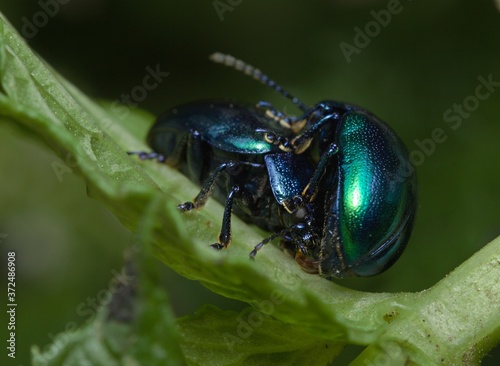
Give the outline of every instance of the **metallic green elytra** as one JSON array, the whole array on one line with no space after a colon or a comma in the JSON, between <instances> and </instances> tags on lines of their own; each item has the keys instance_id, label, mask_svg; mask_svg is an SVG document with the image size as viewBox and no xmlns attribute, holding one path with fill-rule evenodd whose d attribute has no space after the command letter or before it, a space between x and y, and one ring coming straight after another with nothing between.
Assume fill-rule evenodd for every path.
<instances>
[{"instance_id":1,"label":"metallic green elytra","mask_svg":"<svg viewBox=\"0 0 500 366\"><path fill-rule=\"evenodd\" d=\"M416 177L413 169L409 170L410 164L405 147L393 131L386 125L375 117L362 111L354 111L346 114L341 120L336 130L338 153L337 171L325 173L331 176L327 183L332 185L330 197L326 197L326 217L320 256L319 272L327 277L362 276L371 276L382 272L394 263L404 250L413 226L417 202L417 188ZM319 189L328 189L322 184Z\"/></svg>"}]
</instances>

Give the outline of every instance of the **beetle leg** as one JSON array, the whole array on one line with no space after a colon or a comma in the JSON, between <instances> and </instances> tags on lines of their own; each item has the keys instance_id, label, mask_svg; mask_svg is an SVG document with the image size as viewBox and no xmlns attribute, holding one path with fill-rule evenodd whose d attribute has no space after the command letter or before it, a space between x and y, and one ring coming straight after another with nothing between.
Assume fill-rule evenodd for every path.
<instances>
[{"instance_id":1,"label":"beetle leg","mask_svg":"<svg viewBox=\"0 0 500 366\"><path fill-rule=\"evenodd\" d=\"M256 106L257 109L263 110L266 116L271 119L279 123L283 127L293 129L295 124L297 120L297 116L288 116L284 113L277 110L271 103L263 101L259 101Z\"/></svg>"},{"instance_id":2,"label":"beetle leg","mask_svg":"<svg viewBox=\"0 0 500 366\"><path fill-rule=\"evenodd\" d=\"M285 237L287 233L291 233L295 229L301 226L302 224L298 223L300 224L293 225L273 234L262 241L256 245L249 255L251 259L254 259L257 254L257 253L262 247L278 237ZM306 252L306 248L304 247L303 243L300 243L298 248ZM288 246L287 249L289 249ZM286 237L285 240L286 242Z\"/></svg>"},{"instance_id":3,"label":"beetle leg","mask_svg":"<svg viewBox=\"0 0 500 366\"><path fill-rule=\"evenodd\" d=\"M165 156L161 154L154 152L149 152L139 151L131 151L126 153L129 155L138 155L139 159L144 160L156 160L161 163L165 162Z\"/></svg>"},{"instance_id":4,"label":"beetle leg","mask_svg":"<svg viewBox=\"0 0 500 366\"><path fill-rule=\"evenodd\" d=\"M249 162L239 162L229 161L224 163L223 163L213 170L210 173L203 183L200 191L193 201L189 201L178 205L178 208L181 212L190 211L194 209L199 209L203 207L208 199L219 176L223 171L230 174L237 175L240 168L244 166L258 167L262 165Z\"/></svg>"},{"instance_id":5,"label":"beetle leg","mask_svg":"<svg viewBox=\"0 0 500 366\"><path fill-rule=\"evenodd\" d=\"M325 114L331 114L330 110L327 105L323 103L319 103L305 111L305 113L300 117L295 117L290 127L293 132L298 135L304 128L308 123L314 126L317 122L317 121L322 119Z\"/></svg>"},{"instance_id":6,"label":"beetle leg","mask_svg":"<svg viewBox=\"0 0 500 366\"><path fill-rule=\"evenodd\" d=\"M180 140L173 151L168 154L168 156L155 152L156 151L151 152L135 151L127 152L128 155L137 155L142 160L156 160L161 163L165 163L170 166L176 166L179 162L184 151L189 142L190 139L197 138L199 134L195 131L188 134L186 133Z\"/></svg>"},{"instance_id":7,"label":"beetle leg","mask_svg":"<svg viewBox=\"0 0 500 366\"><path fill-rule=\"evenodd\" d=\"M286 114L279 111L273 106L268 102L260 101L256 106L257 109L263 109L267 117L279 123L283 127L291 129L296 135L304 128L306 124L309 120L317 111L318 107L313 108L309 110L302 116L300 118L296 116L287 116Z\"/></svg>"},{"instance_id":8,"label":"beetle leg","mask_svg":"<svg viewBox=\"0 0 500 366\"><path fill-rule=\"evenodd\" d=\"M204 181L200 191L193 201L189 201L182 204L178 205L178 209L183 212L188 211L195 209L198 209L204 206L210 195L217 179L219 175L227 169L232 168L240 164L230 161L220 165L211 172L206 180Z\"/></svg>"},{"instance_id":9,"label":"beetle leg","mask_svg":"<svg viewBox=\"0 0 500 366\"><path fill-rule=\"evenodd\" d=\"M210 246L218 250L226 248L231 244L231 218L234 196L239 190L239 186L234 186L231 190L227 198L224 210L222 225L219 237L218 243L211 244Z\"/></svg>"},{"instance_id":10,"label":"beetle leg","mask_svg":"<svg viewBox=\"0 0 500 366\"><path fill-rule=\"evenodd\" d=\"M262 241L263 242L258 243L250 253L249 255L251 259L254 259L257 254L257 253L263 246L276 238L284 235L289 229L288 228L273 234Z\"/></svg>"},{"instance_id":11,"label":"beetle leg","mask_svg":"<svg viewBox=\"0 0 500 366\"><path fill-rule=\"evenodd\" d=\"M333 121L337 121L341 118L339 113L335 113L329 114L323 117L318 121L313 124L309 127L303 132L292 140L291 142L293 149L296 154L300 154L306 150L309 146L315 135L321 130L324 125Z\"/></svg>"},{"instance_id":12,"label":"beetle leg","mask_svg":"<svg viewBox=\"0 0 500 366\"><path fill-rule=\"evenodd\" d=\"M326 171L331 170L331 165L336 164L336 160L332 158L338 153L338 147L336 143L332 143L329 147L323 154L318 162L317 167L311 179L302 193L302 197L304 197L306 201L310 202L313 201L316 194L322 178Z\"/></svg>"}]
</instances>

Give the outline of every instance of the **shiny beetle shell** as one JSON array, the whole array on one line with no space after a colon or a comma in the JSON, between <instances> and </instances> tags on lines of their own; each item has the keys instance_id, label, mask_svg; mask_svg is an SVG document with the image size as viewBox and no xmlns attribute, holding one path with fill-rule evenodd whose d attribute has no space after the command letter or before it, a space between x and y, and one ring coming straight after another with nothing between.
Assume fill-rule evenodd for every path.
<instances>
[{"instance_id":1,"label":"shiny beetle shell","mask_svg":"<svg viewBox=\"0 0 500 366\"><path fill-rule=\"evenodd\" d=\"M417 189L416 176L410 164L407 151L401 141L389 127L372 115L361 111L354 111L346 114L338 125L336 131L338 150L336 156L338 160L336 172L327 172L328 180L320 187L330 192L325 198L325 223L322 234L319 270L320 274L326 277L371 276L383 272L395 262L404 250L412 230L417 206ZM325 188L325 184L332 185Z\"/></svg>"}]
</instances>

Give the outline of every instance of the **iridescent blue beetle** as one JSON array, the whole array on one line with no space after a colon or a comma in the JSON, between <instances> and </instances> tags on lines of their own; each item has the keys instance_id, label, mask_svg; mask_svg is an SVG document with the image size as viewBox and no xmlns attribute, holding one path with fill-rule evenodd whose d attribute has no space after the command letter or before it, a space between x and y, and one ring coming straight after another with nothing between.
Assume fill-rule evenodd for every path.
<instances>
[{"instance_id":1,"label":"iridescent blue beetle","mask_svg":"<svg viewBox=\"0 0 500 366\"><path fill-rule=\"evenodd\" d=\"M290 152L284 153L277 142L269 142L269 136L279 133L282 139L294 138L292 131L278 125L263 113L252 107L221 100L209 100L185 104L173 108L160 117L150 130L147 139L149 146L153 149L154 153L134 152L142 159L155 159L177 168L192 181L201 186L201 190L194 200L178 205L179 209L184 212L202 208L211 194L225 205L223 220L218 242L210 245L217 249L227 248L231 242L231 212L235 213L243 220L257 225L265 230L272 231L281 230L289 225L294 207L294 198L299 196L306 186L314 170L314 161L307 153L298 155Z\"/></svg>"},{"instance_id":2,"label":"iridescent blue beetle","mask_svg":"<svg viewBox=\"0 0 500 366\"><path fill-rule=\"evenodd\" d=\"M245 72L289 98L304 113L300 118L286 116L267 103L260 102L256 108L245 109L238 105L232 114L225 105L214 106L219 112L210 111L206 102L198 102L182 107L182 119L175 112L160 118L150 132L149 141L154 151L167 156L162 150L166 145L174 147L181 143L170 141L187 133L205 140L214 148L217 141L226 143L238 137L256 145L265 144L269 163L261 172L263 181L269 182L263 194L272 209L260 204L255 213L274 225L267 227L275 233L257 245L250 255L253 259L262 246L277 237L282 237L282 246L293 253L298 264L308 273L317 273L328 279L352 276L371 276L383 272L397 260L406 246L413 227L417 204L417 186L414 169L410 169L407 151L397 135L384 123L368 111L353 105L332 101L321 102L310 108L292 96L258 70L230 56L216 53L210 59ZM230 215L232 192L226 184L219 199L223 201L228 190L224 222ZM236 135L219 134L211 140L208 131L214 130L214 124L223 130L230 126ZM202 126L205 119L212 126L197 135L186 127L188 119L190 127ZM238 152L246 163L250 163L252 154L237 147ZM245 211L242 217L259 225L259 218ZM239 176L239 186L258 171L251 169L247 175ZM205 198L209 191L206 179L200 194ZM249 185L244 189L249 193L255 192L257 185ZM182 210L195 208L191 202L180 206ZM167 132L166 126L176 125L180 130ZM219 248L226 246L222 238L215 246ZM251 122L257 115L258 123Z\"/></svg>"}]
</instances>

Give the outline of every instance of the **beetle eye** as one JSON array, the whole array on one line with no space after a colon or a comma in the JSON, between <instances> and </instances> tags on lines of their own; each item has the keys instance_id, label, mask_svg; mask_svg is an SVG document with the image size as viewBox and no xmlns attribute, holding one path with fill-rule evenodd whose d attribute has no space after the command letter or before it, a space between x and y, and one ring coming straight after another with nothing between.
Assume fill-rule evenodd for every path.
<instances>
[{"instance_id":1,"label":"beetle eye","mask_svg":"<svg viewBox=\"0 0 500 366\"><path fill-rule=\"evenodd\" d=\"M277 138L276 134L275 134L271 132L266 132L264 135L264 137L265 141L271 144L274 144L276 142Z\"/></svg>"}]
</instances>

